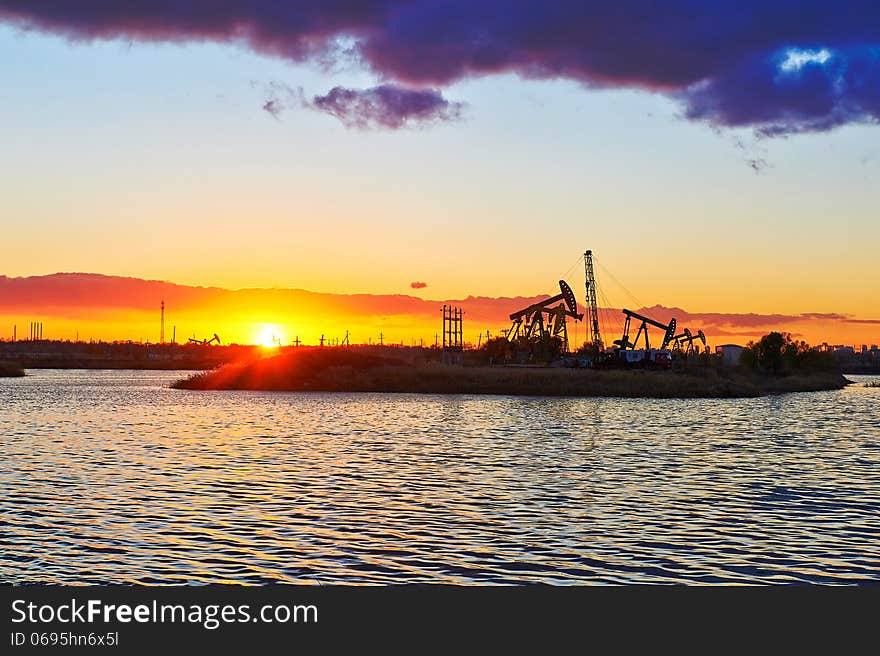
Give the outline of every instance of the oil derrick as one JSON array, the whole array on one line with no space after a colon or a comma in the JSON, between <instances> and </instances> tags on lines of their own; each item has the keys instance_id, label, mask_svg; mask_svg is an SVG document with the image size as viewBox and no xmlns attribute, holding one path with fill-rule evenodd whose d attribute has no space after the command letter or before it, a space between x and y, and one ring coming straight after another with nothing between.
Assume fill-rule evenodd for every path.
<instances>
[{"instance_id":1,"label":"oil derrick","mask_svg":"<svg viewBox=\"0 0 880 656\"><path fill-rule=\"evenodd\" d=\"M564 280L559 280L560 294L510 314L511 326L507 333L508 341L526 345L533 353L536 347L544 347L558 340L561 353L567 353L569 349L567 330L567 316L580 321L584 315L577 313L577 305L574 294L570 287Z\"/></svg>"},{"instance_id":2,"label":"oil derrick","mask_svg":"<svg viewBox=\"0 0 880 656\"><path fill-rule=\"evenodd\" d=\"M598 308L596 294L596 285L591 250L587 250L584 254L586 297L586 314L589 333L588 344L592 346L597 353L601 353L604 347L599 329Z\"/></svg>"}]
</instances>

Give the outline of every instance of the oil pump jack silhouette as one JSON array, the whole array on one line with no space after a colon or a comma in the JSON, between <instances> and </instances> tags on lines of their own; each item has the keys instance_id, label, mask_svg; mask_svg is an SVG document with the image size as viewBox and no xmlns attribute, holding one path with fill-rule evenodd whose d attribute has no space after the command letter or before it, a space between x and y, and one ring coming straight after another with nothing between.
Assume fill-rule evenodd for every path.
<instances>
[{"instance_id":1,"label":"oil pump jack silhouette","mask_svg":"<svg viewBox=\"0 0 880 656\"><path fill-rule=\"evenodd\" d=\"M541 342L551 338L559 338L563 354L569 352L569 347L567 325L567 318L572 318L578 321L582 320L584 315L577 312L577 305L574 293L569 285L563 280L559 280L560 293L543 301L514 312L509 315L512 324L507 333L508 341L513 342L518 340L529 343Z\"/></svg>"}]
</instances>

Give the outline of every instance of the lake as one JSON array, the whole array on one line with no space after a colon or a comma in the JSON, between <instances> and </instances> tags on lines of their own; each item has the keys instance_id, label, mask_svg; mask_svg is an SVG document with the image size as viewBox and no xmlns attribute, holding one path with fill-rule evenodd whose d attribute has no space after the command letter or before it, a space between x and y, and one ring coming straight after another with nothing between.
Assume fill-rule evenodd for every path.
<instances>
[{"instance_id":1,"label":"lake","mask_svg":"<svg viewBox=\"0 0 880 656\"><path fill-rule=\"evenodd\" d=\"M30 370L24 379L0 379L0 581L66 583L342 583L375 584L414 582L473 584L694 583L847 583L880 581L880 389L863 385L879 377L851 376L858 384L839 391L732 400L569 399L529 397L177 391L167 386L186 372Z\"/></svg>"}]
</instances>

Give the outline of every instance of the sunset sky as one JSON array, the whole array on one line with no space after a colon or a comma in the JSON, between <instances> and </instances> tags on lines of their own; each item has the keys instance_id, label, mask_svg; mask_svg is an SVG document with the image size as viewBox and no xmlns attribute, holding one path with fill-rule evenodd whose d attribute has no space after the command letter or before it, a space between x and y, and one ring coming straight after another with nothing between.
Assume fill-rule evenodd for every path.
<instances>
[{"instance_id":1,"label":"sunset sky","mask_svg":"<svg viewBox=\"0 0 880 656\"><path fill-rule=\"evenodd\" d=\"M0 191L4 245L0 274L13 277L69 272L91 272L224 288L294 288L329 294L410 295L434 300L552 295L561 276L570 280L582 301L583 271L578 259L587 247L594 251L609 306L660 305L694 313L831 314L859 321L880 320L880 125L880 12L873 3L710 3L671 2L665 16L653 16L652 3L626 2L613 16L570 2L463 3L407 2L303 2L291 13L270 2L172 2L125 11L105 2L0 2ZM880 324L831 320L805 331L799 321L781 321L811 338L856 342L880 342ZM295 311L250 306L235 322L295 324ZM108 305L105 328L94 325L100 337L136 338ZM433 335L428 319L400 328L399 339ZM0 309L2 321L23 321L40 308ZM194 331L225 329L223 315L192 322Z\"/></svg>"}]
</instances>

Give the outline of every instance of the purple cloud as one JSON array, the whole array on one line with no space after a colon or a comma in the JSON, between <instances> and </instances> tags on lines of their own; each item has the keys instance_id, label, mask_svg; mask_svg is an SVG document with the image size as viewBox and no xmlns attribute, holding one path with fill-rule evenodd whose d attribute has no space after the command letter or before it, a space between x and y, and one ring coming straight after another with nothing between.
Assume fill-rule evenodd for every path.
<instances>
[{"instance_id":1,"label":"purple cloud","mask_svg":"<svg viewBox=\"0 0 880 656\"><path fill-rule=\"evenodd\" d=\"M873 0L842 0L832 3L815 0L688 0L599 2L586 0L313 0L168 0L161 2L118 3L105 0L0 0L0 19L27 29L50 31L76 39L123 39L150 41L213 41L243 44L255 51L292 60L331 64L340 57L354 57L386 83L368 91L336 90L315 99L346 122L391 127L426 114L432 120L440 97L437 88L470 77L511 72L527 78L575 80L591 87L640 89L665 94L681 102L684 117L716 126L752 127L760 136L771 137L829 130L845 124L880 122L880 4ZM377 88L405 89L423 94L401 101L380 97ZM373 105L409 108L417 100L428 104L420 110L384 112Z\"/></svg>"},{"instance_id":2,"label":"purple cloud","mask_svg":"<svg viewBox=\"0 0 880 656\"><path fill-rule=\"evenodd\" d=\"M336 86L325 95L316 97L305 103L308 107L333 115L349 128L368 129L384 128L389 129L397 129L409 124L452 121L460 117L462 105L445 99L439 91L432 89L412 89L386 84L372 88L361 90Z\"/></svg>"},{"instance_id":3,"label":"purple cloud","mask_svg":"<svg viewBox=\"0 0 880 656\"><path fill-rule=\"evenodd\" d=\"M846 321L850 319L850 315L839 313L822 313L812 312L810 313L803 313L799 316L806 319L829 320L841 320Z\"/></svg>"},{"instance_id":4,"label":"purple cloud","mask_svg":"<svg viewBox=\"0 0 880 656\"><path fill-rule=\"evenodd\" d=\"M719 72L710 78L691 85L678 95L685 104L687 118L705 120L718 125L755 127L757 135L764 137L775 137L807 132L822 132L850 123L875 123L880 121L880 37L874 45L863 47L842 47L784 48L751 57Z\"/></svg>"}]
</instances>

